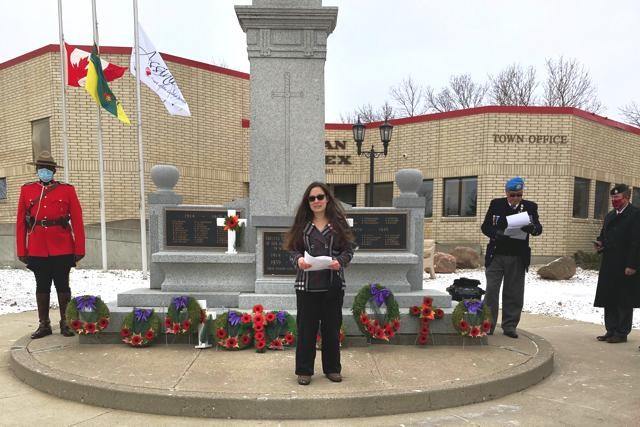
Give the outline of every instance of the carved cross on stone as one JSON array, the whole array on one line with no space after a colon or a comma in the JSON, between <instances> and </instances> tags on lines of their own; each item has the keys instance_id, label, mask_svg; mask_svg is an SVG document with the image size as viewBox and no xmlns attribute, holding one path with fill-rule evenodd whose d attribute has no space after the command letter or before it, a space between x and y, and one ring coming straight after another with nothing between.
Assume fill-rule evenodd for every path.
<instances>
[{"instance_id":1,"label":"carved cross on stone","mask_svg":"<svg viewBox=\"0 0 640 427\"><path fill-rule=\"evenodd\" d=\"M284 131L285 135L285 166L284 170L285 194L285 202L287 206L289 205L290 181L289 177L291 168L290 161L291 156L290 137L290 120L291 110L290 101L292 97L304 97L304 93L302 91L296 92L291 92L290 87L290 72L284 72L284 91L280 92L272 91L272 98L283 97L285 102L285 127Z\"/></svg>"},{"instance_id":2,"label":"carved cross on stone","mask_svg":"<svg viewBox=\"0 0 640 427\"><path fill-rule=\"evenodd\" d=\"M235 248L236 234L236 230L228 230L228 246L226 254L238 254ZM217 226L224 226L225 218L217 218ZM227 210L227 216L232 216L236 215L236 210ZM238 221L240 226L246 225L246 219L239 219Z\"/></svg>"}]
</instances>

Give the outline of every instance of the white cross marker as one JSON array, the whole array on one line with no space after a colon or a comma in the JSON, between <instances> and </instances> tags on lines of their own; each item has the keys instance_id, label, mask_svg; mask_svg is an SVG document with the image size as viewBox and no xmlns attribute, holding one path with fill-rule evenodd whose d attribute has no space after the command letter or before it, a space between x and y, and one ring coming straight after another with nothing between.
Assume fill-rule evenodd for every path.
<instances>
[{"instance_id":1,"label":"white cross marker","mask_svg":"<svg viewBox=\"0 0 640 427\"><path fill-rule=\"evenodd\" d=\"M236 231L232 230L228 230L228 246L226 254L237 254L237 251L235 249ZM224 226L225 218L217 218L217 226ZM227 210L227 216L232 216L236 215L236 210ZM246 219L239 219L239 223L241 226L246 224Z\"/></svg>"}]
</instances>

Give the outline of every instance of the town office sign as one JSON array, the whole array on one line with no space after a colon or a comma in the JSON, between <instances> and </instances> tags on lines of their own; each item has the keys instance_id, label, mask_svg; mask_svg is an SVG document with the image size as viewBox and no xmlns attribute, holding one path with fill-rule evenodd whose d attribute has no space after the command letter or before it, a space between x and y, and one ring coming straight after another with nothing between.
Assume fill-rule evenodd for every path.
<instances>
[{"instance_id":1,"label":"town office sign","mask_svg":"<svg viewBox=\"0 0 640 427\"><path fill-rule=\"evenodd\" d=\"M493 134L494 143L506 144L510 143L521 144L528 144L543 145L547 144L554 145L562 145L568 143L568 135L555 135L533 134L528 135L522 134Z\"/></svg>"}]
</instances>

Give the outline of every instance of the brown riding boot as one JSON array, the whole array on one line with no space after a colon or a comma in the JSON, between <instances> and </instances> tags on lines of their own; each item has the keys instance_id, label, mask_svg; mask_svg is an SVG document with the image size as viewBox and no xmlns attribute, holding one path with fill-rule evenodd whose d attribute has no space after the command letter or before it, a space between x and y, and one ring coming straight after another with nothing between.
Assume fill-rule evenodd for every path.
<instances>
[{"instance_id":1,"label":"brown riding boot","mask_svg":"<svg viewBox=\"0 0 640 427\"><path fill-rule=\"evenodd\" d=\"M66 319L66 310L67 306L70 301L71 297L71 293L67 292L61 293L57 293L60 312L61 319L59 325L60 323L60 332L63 336L67 337L71 337L75 335L74 331L68 326Z\"/></svg>"},{"instance_id":2,"label":"brown riding boot","mask_svg":"<svg viewBox=\"0 0 640 427\"><path fill-rule=\"evenodd\" d=\"M52 334L51 324L49 318L49 311L50 293L36 293L37 306L38 308L39 325L36 331L31 334L31 339L38 339Z\"/></svg>"}]
</instances>

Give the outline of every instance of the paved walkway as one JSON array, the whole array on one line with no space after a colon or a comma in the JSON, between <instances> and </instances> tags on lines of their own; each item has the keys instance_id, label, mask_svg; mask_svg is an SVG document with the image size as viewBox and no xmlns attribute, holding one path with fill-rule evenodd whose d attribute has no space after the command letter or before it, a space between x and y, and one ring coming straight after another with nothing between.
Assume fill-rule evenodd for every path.
<instances>
[{"instance_id":1,"label":"paved walkway","mask_svg":"<svg viewBox=\"0 0 640 427\"><path fill-rule=\"evenodd\" d=\"M640 331L633 331L627 344L608 344L595 341L594 336L601 332L601 327L591 324L541 316L524 315L521 327L548 340L555 349L555 369L552 375L535 386L488 402L434 411L375 417L304 421L304 426L351 425L425 425L448 426L468 425L489 426L512 425L535 426L579 425L640 426L640 353L637 348L640 343ZM11 347L35 327L35 312L0 316L0 343L3 353L0 363L0 425L7 425L193 425L300 425L301 420L271 421L265 412L264 421L215 420L152 415L101 408L56 398L38 391L17 380L9 368L9 352ZM413 373L401 372L387 374L406 382L436 382L442 379L444 369L435 370L432 361L439 360L449 373L458 365L477 376L496 373L507 360L487 347L501 348L527 346L525 339L514 340L498 335L491 338L491 345L465 350L453 347L418 349L409 346L403 354L407 358L418 357L423 361L427 353L430 363L421 363ZM348 379L365 378L356 371L364 368L350 361L350 354L359 360L363 349L345 349L345 383L332 384L320 376L316 376L311 386L303 388L296 385L293 373L287 373L292 361L282 362L282 354L257 355L264 363L282 372L283 383L277 387L290 387L292 391L323 396L340 394L359 387ZM97 378L104 380L105 367L121 364L108 352L93 348L86 351L87 358L95 364ZM167 372L167 377L159 378L147 377L125 370L119 371L123 383L172 381L169 377L180 373ZM237 392L239 387L256 387L259 382L247 375L228 385L230 391ZM372 381L380 380L380 389L385 391L384 373L372 373ZM383 357L398 357L393 348L384 345ZM141 352L122 347L122 353L134 359ZM57 336L40 340L39 345L46 349L45 341L57 342L63 338ZM486 358L474 359L468 357L471 351L483 353ZM169 353L176 350L158 347L149 350ZM239 357L255 359L248 352ZM479 366L467 366L472 359ZM286 361L293 353L285 353ZM196 376L192 384L199 384ZM411 359L398 364L406 365ZM54 356L40 354L44 358ZM172 357L167 353L161 357Z\"/></svg>"}]
</instances>

